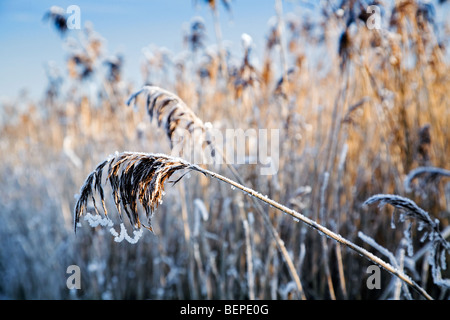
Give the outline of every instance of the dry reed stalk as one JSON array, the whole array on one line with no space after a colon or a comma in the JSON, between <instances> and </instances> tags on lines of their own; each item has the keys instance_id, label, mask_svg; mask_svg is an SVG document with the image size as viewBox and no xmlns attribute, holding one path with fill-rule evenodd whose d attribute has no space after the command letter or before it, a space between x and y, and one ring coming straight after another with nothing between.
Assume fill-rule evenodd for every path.
<instances>
[{"instance_id":1,"label":"dry reed stalk","mask_svg":"<svg viewBox=\"0 0 450 320\"><path fill-rule=\"evenodd\" d=\"M285 49L284 36L284 30L283 9L283 5L281 0L275 0L275 7L277 19L277 33L279 38L280 50L280 59L282 71L283 83L286 84L288 79L287 78L287 74L288 70L287 66Z\"/></svg>"},{"instance_id":2,"label":"dry reed stalk","mask_svg":"<svg viewBox=\"0 0 450 320\"><path fill-rule=\"evenodd\" d=\"M253 260L252 247L250 237L250 231L249 222L244 216L243 225L245 236L246 252L247 274L247 278L249 294L249 299L251 300L255 300L254 274L253 264Z\"/></svg>"},{"instance_id":3,"label":"dry reed stalk","mask_svg":"<svg viewBox=\"0 0 450 320\"><path fill-rule=\"evenodd\" d=\"M328 240L324 237L321 238L322 250L322 258L324 262L323 264L325 271L326 278L330 296L332 300L336 300L335 292L331 277L331 272L330 272L328 255L329 253L327 241ZM323 179L323 183L320 192L320 198L319 217L322 224L324 224L325 220L325 193L328 186L329 177L329 173L325 171Z\"/></svg>"},{"instance_id":4,"label":"dry reed stalk","mask_svg":"<svg viewBox=\"0 0 450 320\"><path fill-rule=\"evenodd\" d=\"M186 202L185 188L184 181L180 181L180 184L178 184L178 191L180 194L181 200L181 218L182 218L185 243L188 244L188 253L190 257L195 257L196 256L194 247L191 240L192 240L191 235L192 234L191 229L189 225L189 219ZM192 295L192 297L197 298L197 291L195 290L195 286L194 282L195 282L194 270L196 270L193 264L190 264L188 270L189 291ZM189 261L194 261L191 259L189 259Z\"/></svg>"},{"instance_id":5,"label":"dry reed stalk","mask_svg":"<svg viewBox=\"0 0 450 320\"><path fill-rule=\"evenodd\" d=\"M227 63L226 58L225 50L223 46L222 37L222 33L220 25L219 14L215 0L208 0L210 8L212 12L214 22L214 26L219 53L220 61L220 67L221 75L226 78L228 77ZM223 0L222 2L228 11L229 9L230 11L230 7L228 2Z\"/></svg>"},{"instance_id":6,"label":"dry reed stalk","mask_svg":"<svg viewBox=\"0 0 450 320\"><path fill-rule=\"evenodd\" d=\"M341 247L339 243L336 243L335 250L337 260L339 276L340 286L344 297L347 298L347 291L345 281L344 269L342 257ZM345 169L346 158L347 160L348 145L345 143L342 148L337 169L337 181L342 181L342 177ZM342 213L341 208L340 202L341 196L341 188L337 183L336 188L335 195L336 193L335 202L335 210L337 213L337 224L335 230L337 233L340 228L340 221Z\"/></svg>"},{"instance_id":7,"label":"dry reed stalk","mask_svg":"<svg viewBox=\"0 0 450 320\"><path fill-rule=\"evenodd\" d=\"M122 220L121 207L126 211L129 221L136 229L140 230L142 226L150 230L151 226L145 226L139 222L137 207L137 201L141 202L150 223L152 211L160 204L164 190L164 182L176 172L186 170L195 171L228 184L240 190L246 194L256 198L304 223L330 238L348 247L401 279L429 300L433 298L409 277L370 252L303 215L267 197L224 176L189 163L181 159L159 154L133 153L122 153L100 163L97 167L87 178L80 192L74 211L75 230L80 218L86 210L89 199L93 202L95 210L99 214L95 204L94 194L99 192L106 215L106 210L104 202L103 190L101 186L101 178L103 169L108 164L108 179L113 190L113 194L119 216ZM174 183L178 182L183 176L180 176Z\"/></svg>"},{"instance_id":8,"label":"dry reed stalk","mask_svg":"<svg viewBox=\"0 0 450 320\"><path fill-rule=\"evenodd\" d=\"M401 279L395 279L397 280L395 283L395 288L393 298L393 300L400 300L400 298L402 283L400 280ZM404 268L405 250L404 248L400 248L399 253L398 262L399 260L399 270L403 272Z\"/></svg>"}]
</instances>

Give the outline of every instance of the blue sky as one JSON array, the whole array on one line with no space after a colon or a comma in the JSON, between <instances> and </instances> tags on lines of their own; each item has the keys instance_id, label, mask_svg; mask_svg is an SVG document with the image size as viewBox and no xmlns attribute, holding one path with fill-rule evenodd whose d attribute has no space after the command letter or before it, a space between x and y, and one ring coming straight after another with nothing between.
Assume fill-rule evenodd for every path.
<instances>
[{"instance_id":1,"label":"blue sky","mask_svg":"<svg viewBox=\"0 0 450 320\"><path fill-rule=\"evenodd\" d=\"M182 51L182 30L183 24L189 23L194 16L203 16L207 27L208 43L215 44L215 36L211 14L203 0L170 0L166 1L146 0L104 0L96 1L74 0L67 1L49 0L32 1L18 0L0 0L0 99L16 97L20 90L26 88L31 96L41 98L47 83L44 66L48 61L54 61L62 72L66 72L65 60L66 54L62 46L63 40L49 23L45 23L42 18L47 9L54 5L64 8L74 4L80 7L82 28L86 21L92 21L95 30L107 40L107 49L109 53L123 52L125 59L124 75L127 80L140 81L139 63L142 58L142 48L151 44L166 47L175 53ZM220 3L220 17L224 40L232 41L240 49L240 35L245 32L253 37L257 51L262 49L268 28L267 23L270 18L275 15L274 0L231 0L232 11L230 15ZM292 11L296 5L289 1L284 3L285 11Z\"/></svg>"},{"instance_id":2,"label":"blue sky","mask_svg":"<svg viewBox=\"0 0 450 320\"><path fill-rule=\"evenodd\" d=\"M93 0L0 0L0 101L14 99L22 89L27 89L31 98L41 98L47 85L44 65L52 60L64 75L66 71L66 52L63 48L63 42L60 36L49 23L42 20L44 13L53 5L65 8L74 4L80 7L82 28L86 21L92 22L95 30L105 39L108 53L113 54L119 52L123 53L125 59L124 72L125 79L137 83L141 82L140 62L143 57L142 48L153 44L159 47L166 47L176 54L182 50L182 28L196 16L203 16L207 29L207 45L216 43L211 13L204 0ZM231 0L232 14L225 11L224 7L219 3L221 26L224 40L231 41L234 45L234 50L240 50L240 37L245 31L254 39L254 56L261 56L268 28L268 20L275 15L274 0ZM310 7L318 6L319 0L283 0L284 13L295 11L299 16L312 15ZM445 20L450 11L450 2L436 8L438 20ZM70 31L74 37L80 31Z\"/></svg>"}]
</instances>

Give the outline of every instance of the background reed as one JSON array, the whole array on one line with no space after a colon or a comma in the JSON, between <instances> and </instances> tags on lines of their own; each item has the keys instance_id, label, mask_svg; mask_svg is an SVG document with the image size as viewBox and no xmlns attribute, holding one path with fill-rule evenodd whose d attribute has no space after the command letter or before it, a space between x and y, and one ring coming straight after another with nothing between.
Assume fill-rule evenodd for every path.
<instances>
[{"instance_id":1,"label":"background reed","mask_svg":"<svg viewBox=\"0 0 450 320\"><path fill-rule=\"evenodd\" d=\"M303 214L357 244L377 254L374 243L393 253L399 266L435 299L448 299L448 289L434 282L429 257L421 249L431 247L420 239L422 235L408 219L391 224L393 206L377 207L362 204L376 194L397 195L409 199L438 222L442 237L448 237L450 190L446 174L407 176L418 167L434 167L448 172L449 110L448 26L434 20L431 9L418 1L402 1L390 6L384 3L383 32L368 29L362 16L361 1L340 1L334 5L323 6L320 19L313 21L294 14L283 13L287 75L283 76L277 30L276 24L269 30L261 64L254 63L255 50L240 56L226 55L226 78L219 71L220 53L200 45L195 47L196 59L146 60L141 83L137 88L120 77L127 57L107 63L104 44L93 29L85 28L85 38L67 56L67 72L62 72L69 89L62 89L56 73L48 72L48 89L41 100L31 101L21 97L2 105L1 148L0 236L3 244L0 254L0 295L5 298L91 298L114 299L178 298L279 299L298 298L298 290L270 232L254 203L227 185L195 174L185 176L174 188L166 187L164 199L152 221L155 236L147 231L136 244L117 243L104 227L83 226L73 233L73 210L79 188L98 163L116 151L171 153L165 129L149 121L144 99L135 109L127 108L125 101L145 84L156 85L176 94L190 107L197 117L219 129L234 128L280 128L280 170L274 176L260 176L258 165L240 165L235 168L247 186ZM340 299L421 298L414 290L392 290L390 274L382 272L382 290L370 290L365 286L369 262L331 240L322 238L317 232L268 206L262 205L292 259L307 299ZM82 290L69 292L65 285L66 269L69 264L78 264L82 271ZM88 81L98 81L101 85L95 100L83 89ZM405 230L411 230L413 251L410 257L404 244ZM115 202L108 191L105 195L107 212L115 212ZM312 46L325 57L317 61L308 51ZM217 169L218 173L232 177L225 165ZM175 76L165 78L160 75L169 68ZM448 268L441 271L442 279L449 279ZM362 241L361 232L374 241ZM154 48L151 53L159 54L159 48ZM329 182L324 184L325 172Z\"/></svg>"}]
</instances>

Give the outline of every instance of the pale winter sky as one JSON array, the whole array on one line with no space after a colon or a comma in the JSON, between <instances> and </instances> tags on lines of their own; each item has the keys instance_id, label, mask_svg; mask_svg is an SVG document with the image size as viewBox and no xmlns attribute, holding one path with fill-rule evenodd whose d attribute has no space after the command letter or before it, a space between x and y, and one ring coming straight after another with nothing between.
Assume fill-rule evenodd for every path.
<instances>
[{"instance_id":1,"label":"pale winter sky","mask_svg":"<svg viewBox=\"0 0 450 320\"><path fill-rule=\"evenodd\" d=\"M124 72L126 79L136 79L140 77L139 63L143 56L141 49L152 44L159 47L166 47L176 54L183 49L182 45L183 25L189 24L194 16L203 16L207 29L207 43L214 44L216 39L210 10L203 0L170 0L166 1L146 0L103 0L97 1L75 0L42 0L36 1L14 0L0 0L0 98L16 96L25 87L31 96L40 98L47 84L44 65L50 61L54 61L61 71L65 72L66 52L63 48L63 41L50 23L42 20L44 14L53 4L65 9L71 5L76 5L80 8L81 28L88 21L92 22L95 30L107 41L107 49L110 54L123 53L125 60ZM241 34L245 32L251 35L261 51L268 28L267 23L270 18L275 15L274 0L232 0L231 5L231 13L227 12L219 1L219 13L222 27L223 39L232 41L239 48ZM292 1L285 3L286 10L291 10L295 6ZM71 35L76 35L77 30L70 30Z\"/></svg>"},{"instance_id":2,"label":"pale winter sky","mask_svg":"<svg viewBox=\"0 0 450 320\"><path fill-rule=\"evenodd\" d=\"M216 44L212 15L205 0L89 0L0 0L0 103L6 99L16 99L22 89L26 89L30 97L41 99L47 84L45 65L52 61L64 75L66 71L66 52L63 48L63 40L50 23L42 20L44 14L50 7L55 5L65 9L71 5L76 5L80 8L81 28L88 21L92 22L94 28L106 41L108 53L112 55L121 52L125 58L124 73L125 79L137 83L141 82L140 63L143 57L142 49L152 44L158 47L165 47L177 55L182 49L183 26L189 25L195 16L203 17L207 30L207 44ZM246 32L253 38L255 56L261 56L268 31L268 22L275 14L275 0L231 0L231 12L227 12L219 1L219 9L223 39L232 44L234 50L241 50L241 35ZM295 12L299 17L313 16L319 7L320 0L283 0L284 13ZM450 11L450 1L443 5L436 7L436 16L446 20ZM74 36L83 30L70 30L69 35Z\"/></svg>"}]
</instances>

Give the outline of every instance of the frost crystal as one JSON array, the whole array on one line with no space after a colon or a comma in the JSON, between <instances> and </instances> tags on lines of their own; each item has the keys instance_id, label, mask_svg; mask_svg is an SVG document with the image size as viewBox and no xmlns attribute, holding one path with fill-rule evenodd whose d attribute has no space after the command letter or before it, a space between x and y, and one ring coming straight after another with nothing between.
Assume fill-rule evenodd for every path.
<instances>
[{"instance_id":1,"label":"frost crystal","mask_svg":"<svg viewBox=\"0 0 450 320\"><path fill-rule=\"evenodd\" d=\"M394 212L391 216L391 220L390 225L391 225L391 229L396 229L395 221L395 217Z\"/></svg>"},{"instance_id":2,"label":"frost crystal","mask_svg":"<svg viewBox=\"0 0 450 320\"><path fill-rule=\"evenodd\" d=\"M412 221L404 231L404 236L407 242L407 250L408 256L412 256L413 255L413 251L412 234L411 236L412 228Z\"/></svg>"},{"instance_id":3,"label":"frost crystal","mask_svg":"<svg viewBox=\"0 0 450 320\"><path fill-rule=\"evenodd\" d=\"M243 33L241 36L241 38L242 44L245 50L248 50L252 45L253 40L251 36L246 33Z\"/></svg>"},{"instance_id":4,"label":"frost crystal","mask_svg":"<svg viewBox=\"0 0 450 320\"><path fill-rule=\"evenodd\" d=\"M130 243L135 244L139 240L143 233L143 229L135 230L133 232L133 237L130 237L127 232L125 225L122 222L120 225L121 229L119 234L114 228L114 223L110 218L106 217L102 218L99 214L94 215L87 213L84 217L85 220L88 221L89 225L94 228L98 226L106 227L110 227L109 231L115 238L113 239L117 242L121 242L125 239Z\"/></svg>"},{"instance_id":5,"label":"frost crystal","mask_svg":"<svg viewBox=\"0 0 450 320\"><path fill-rule=\"evenodd\" d=\"M112 220L107 217L102 218L100 215L96 214L97 215L92 215L91 213L87 213L84 217L85 220L88 221L89 225L94 228L98 226L99 225L103 226L107 226L111 227L114 225L113 224Z\"/></svg>"},{"instance_id":6,"label":"frost crystal","mask_svg":"<svg viewBox=\"0 0 450 320\"><path fill-rule=\"evenodd\" d=\"M121 229L119 235L116 230L112 227L109 229L110 233L114 236L114 241L117 242L122 242L125 238L129 243L134 244L138 242L143 233L143 229L135 230L133 232L134 237L132 238L129 236L125 226L122 222L120 225Z\"/></svg>"}]
</instances>

